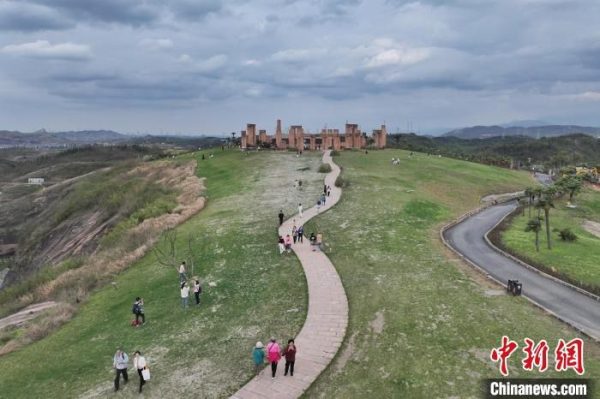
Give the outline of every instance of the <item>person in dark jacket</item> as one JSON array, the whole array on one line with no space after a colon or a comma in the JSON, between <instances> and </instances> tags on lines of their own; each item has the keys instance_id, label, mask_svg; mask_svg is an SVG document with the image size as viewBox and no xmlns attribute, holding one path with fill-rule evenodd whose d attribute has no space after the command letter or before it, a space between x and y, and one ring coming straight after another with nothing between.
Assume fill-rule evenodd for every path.
<instances>
[{"instance_id":1,"label":"person in dark jacket","mask_svg":"<svg viewBox=\"0 0 600 399\"><path fill-rule=\"evenodd\" d=\"M297 350L294 340L290 338L287 345L284 350L283 355L285 358L285 367L284 376L287 376L289 370L291 376L293 376L294 370L295 358Z\"/></svg>"},{"instance_id":2,"label":"person in dark jacket","mask_svg":"<svg viewBox=\"0 0 600 399\"><path fill-rule=\"evenodd\" d=\"M282 225L284 217L284 214L282 210L281 209L278 215L279 219L280 226L281 225Z\"/></svg>"}]
</instances>

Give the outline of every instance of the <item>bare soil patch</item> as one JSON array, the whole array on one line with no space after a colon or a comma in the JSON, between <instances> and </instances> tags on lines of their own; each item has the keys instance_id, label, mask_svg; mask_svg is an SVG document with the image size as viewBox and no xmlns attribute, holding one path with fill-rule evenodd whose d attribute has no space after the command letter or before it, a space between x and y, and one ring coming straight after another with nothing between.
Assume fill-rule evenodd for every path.
<instances>
[{"instance_id":1,"label":"bare soil patch","mask_svg":"<svg viewBox=\"0 0 600 399\"><path fill-rule=\"evenodd\" d=\"M595 236L599 238L600 238L600 223L589 220L585 220L582 226L586 231Z\"/></svg>"}]
</instances>

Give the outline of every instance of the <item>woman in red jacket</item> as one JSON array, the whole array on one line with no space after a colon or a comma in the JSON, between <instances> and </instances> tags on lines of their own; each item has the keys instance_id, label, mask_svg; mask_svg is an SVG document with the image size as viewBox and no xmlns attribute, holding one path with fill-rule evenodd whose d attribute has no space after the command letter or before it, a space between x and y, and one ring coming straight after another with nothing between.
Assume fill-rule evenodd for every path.
<instances>
[{"instance_id":1,"label":"woman in red jacket","mask_svg":"<svg viewBox=\"0 0 600 399\"><path fill-rule=\"evenodd\" d=\"M275 338L270 338L270 342L267 346L267 358L271 365L272 374L272 378L275 378L277 367L278 362L281 357L280 348Z\"/></svg>"}]
</instances>

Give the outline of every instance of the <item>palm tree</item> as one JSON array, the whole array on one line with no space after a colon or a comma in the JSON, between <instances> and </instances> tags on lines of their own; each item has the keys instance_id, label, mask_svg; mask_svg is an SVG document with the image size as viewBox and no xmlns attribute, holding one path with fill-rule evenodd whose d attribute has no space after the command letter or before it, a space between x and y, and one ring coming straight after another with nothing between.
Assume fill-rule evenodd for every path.
<instances>
[{"instance_id":1,"label":"palm tree","mask_svg":"<svg viewBox=\"0 0 600 399\"><path fill-rule=\"evenodd\" d=\"M534 193L534 188L530 187L528 187L524 190L524 194L528 199L528 207L529 217L531 220L531 208L533 203L534 197L533 199Z\"/></svg>"},{"instance_id":2,"label":"palm tree","mask_svg":"<svg viewBox=\"0 0 600 399\"><path fill-rule=\"evenodd\" d=\"M540 218L535 218L537 219L533 219L529 220L525 229L526 232L531 232L532 230L535 234L535 241L536 251L539 252L539 232L541 229L541 223Z\"/></svg>"},{"instance_id":3,"label":"palm tree","mask_svg":"<svg viewBox=\"0 0 600 399\"><path fill-rule=\"evenodd\" d=\"M537 209L537 204L535 204L536 197L537 199L541 198L543 188L538 186L539 187L535 187L532 191L532 202ZM542 209L538 208L538 212L537 217L539 218L541 215L541 210Z\"/></svg>"},{"instance_id":4,"label":"palm tree","mask_svg":"<svg viewBox=\"0 0 600 399\"><path fill-rule=\"evenodd\" d=\"M551 249L551 241L549 213L551 208L554 208L554 204L553 200L556 193L556 188L553 186L549 186L543 190L541 195L538 199L536 206L538 210L538 215L541 210L545 211L544 212L546 228L547 238L547 243L548 249Z\"/></svg>"}]
</instances>

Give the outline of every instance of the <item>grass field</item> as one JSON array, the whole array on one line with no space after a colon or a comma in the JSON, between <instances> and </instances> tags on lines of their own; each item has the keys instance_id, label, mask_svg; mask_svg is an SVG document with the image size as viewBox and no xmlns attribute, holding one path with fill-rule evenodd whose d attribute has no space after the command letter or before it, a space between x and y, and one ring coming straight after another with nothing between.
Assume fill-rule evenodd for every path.
<instances>
[{"instance_id":1,"label":"grass field","mask_svg":"<svg viewBox=\"0 0 600 399\"><path fill-rule=\"evenodd\" d=\"M494 192L513 192L532 183L525 174L450 159L427 157L421 153L409 158L407 151L387 151L363 153L345 152L334 160L343 167L343 175L349 184L335 208L317 218L315 222L324 233L326 250L341 276L349 299L350 321L345 342L333 363L311 388L305 397L332 398L454 398L481 397L481 379L500 376L497 365L488 360L491 348L498 346L502 335L507 335L523 347L523 338L547 339L553 351L558 338L570 339L579 335L575 331L529 304L525 299L506 296L502 290L460 262L446 257L447 252L439 240L439 228L448 220L477 206L480 196ZM600 352L597 344L586 341L586 376L597 376L600 372ZM522 354L520 350L510 360L512 377L539 377L538 373L521 371ZM391 166L391 157L400 157L400 166ZM547 371L543 376L558 376L555 371ZM560 376L573 376L572 372Z\"/></svg>"},{"instance_id":2,"label":"grass field","mask_svg":"<svg viewBox=\"0 0 600 399\"><path fill-rule=\"evenodd\" d=\"M545 227L540 233L540 252L535 251L534 233L525 232L525 227L529 219L527 209L524 216L517 216L513 218L508 229L502 232L502 244L512 253L536 265L544 266L557 275L566 277L570 281L594 292L600 294L600 239L586 231L581 224L586 220L600 222L600 193L588 188L574 198L578 208L572 209L566 207L566 198L556 202L556 208L550 211L551 239L552 249L548 250ZM556 229L570 228L577 236L577 240L573 242L561 241L557 233L552 231Z\"/></svg>"},{"instance_id":3,"label":"grass field","mask_svg":"<svg viewBox=\"0 0 600 399\"><path fill-rule=\"evenodd\" d=\"M500 376L496 365L489 360L489 352L505 334L522 345L522 338L547 339L553 350L558 338L569 339L578 335L573 330L533 307L525 299L505 296L502 290L456 260L449 260L438 236L439 227L451 218L477 205L481 195L517 190L531 183L525 174L465 162L398 151L372 151L368 153L344 152L334 160L342 166L347 183L340 203L314 221L323 233L326 250L343 279L350 306L350 320L346 340L337 358L305 396L329 398L363 398L480 397L481 378ZM298 202L313 203L322 188L322 175L317 172L321 158L316 154L296 158L294 154L216 152L215 158L199 161L199 174L207 177L208 207L178 229L181 242L192 232L204 252L196 261L206 291L201 308L180 310L177 271L158 266L151 254L115 279L115 284L95 293L77 316L55 334L24 349L0 358L1 397L108 397L112 388L111 358L118 344L131 353L137 348L147 355L154 376L144 397L227 397L252 376L250 350L257 339L265 341L271 334L283 340L297 333L304 320L307 302L305 281L296 258L279 256L276 249L276 215L281 206L286 214L294 210ZM131 303L136 294L145 297L148 325L138 329L129 328ZM600 347L586 340L586 376L597 376L600 372ZM539 375L519 370L520 352L511 358L511 376L526 377ZM138 397L132 384L115 397ZM304 191L298 192L291 185L300 177ZM402 159L399 167L389 164L392 156ZM544 376L557 376L549 370Z\"/></svg>"},{"instance_id":4,"label":"grass field","mask_svg":"<svg viewBox=\"0 0 600 399\"><path fill-rule=\"evenodd\" d=\"M250 351L257 340L267 341L271 334L283 340L295 335L304 321L307 301L305 280L296 257L281 257L276 248L277 214L281 206L286 214L294 210L299 200L310 204L322 188L322 175L317 172L321 158L315 154L296 158L294 154L244 154L218 151L213 158L202 161L198 152L198 174L206 177L208 202L206 208L178 229L180 249L185 250L188 234L192 234L202 252L196 261L196 273L204 283L203 305L183 311L180 307L178 276L176 270L157 265L152 253L114 279L114 283L94 294L76 317L51 336L0 359L1 398L47 397L52 398L83 397L106 397L112 389L112 357L117 346L122 345L130 356L137 348L147 355L154 377L145 392L147 397L226 397L252 376ZM145 298L147 325L137 329L129 327L132 300L138 295ZM134 382L115 397L138 397ZM303 179L303 191L293 188L293 180Z\"/></svg>"}]
</instances>

